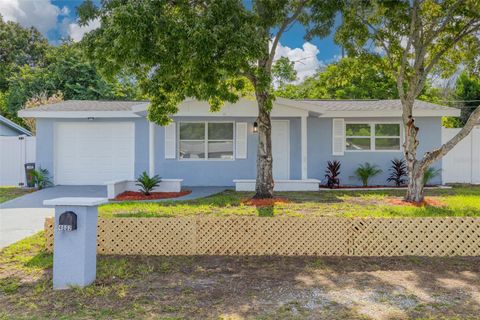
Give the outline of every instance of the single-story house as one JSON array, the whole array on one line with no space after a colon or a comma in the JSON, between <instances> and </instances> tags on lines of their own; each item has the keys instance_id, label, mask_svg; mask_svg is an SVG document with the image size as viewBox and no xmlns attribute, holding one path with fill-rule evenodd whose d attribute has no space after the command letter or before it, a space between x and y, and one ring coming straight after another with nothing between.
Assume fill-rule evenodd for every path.
<instances>
[{"instance_id":1,"label":"single-story house","mask_svg":"<svg viewBox=\"0 0 480 320\"><path fill-rule=\"evenodd\" d=\"M234 180L254 179L256 175L257 134L256 129L257 105L255 100L245 98L234 104L227 103L219 112L210 112L208 103L194 100L186 100L181 104L170 125L162 127L148 121L146 117L148 102L138 101L67 101L20 111L19 116L36 118L37 151L36 158L37 166L48 169L52 175L54 183L60 185L96 185L119 179L133 180L144 171L166 178L183 179L183 186L234 186ZM339 160L341 164L341 183L345 185L359 185L360 181L354 177L354 171L360 163L369 162L379 166L384 172L371 180L371 184L385 185L389 173L390 161L395 158L402 158L403 128L401 124L401 104L399 100L293 100L276 98L271 115L272 119L273 173L276 180L295 180L324 179L327 160ZM459 116L459 110L417 100L414 107L414 115L419 128L419 155L441 144L441 116ZM441 177L437 177L435 183L441 183ZM441 163L435 163L436 167L441 168Z\"/></svg>"},{"instance_id":2,"label":"single-story house","mask_svg":"<svg viewBox=\"0 0 480 320\"><path fill-rule=\"evenodd\" d=\"M8 119L3 116L0 115L0 136L17 136L21 135L32 136L32 133L28 130Z\"/></svg>"}]
</instances>

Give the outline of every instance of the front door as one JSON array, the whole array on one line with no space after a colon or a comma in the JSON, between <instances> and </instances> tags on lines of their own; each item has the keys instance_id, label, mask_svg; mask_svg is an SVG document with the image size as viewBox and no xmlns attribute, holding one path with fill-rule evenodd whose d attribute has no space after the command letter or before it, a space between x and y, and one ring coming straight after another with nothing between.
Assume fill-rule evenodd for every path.
<instances>
[{"instance_id":1,"label":"front door","mask_svg":"<svg viewBox=\"0 0 480 320\"><path fill-rule=\"evenodd\" d=\"M290 144L289 121L287 120L273 120L272 123L272 144L273 166L273 176L275 180L288 180L290 176L289 172L290 162L289 156L290 150Z\"/></svg>"}]
</instances>

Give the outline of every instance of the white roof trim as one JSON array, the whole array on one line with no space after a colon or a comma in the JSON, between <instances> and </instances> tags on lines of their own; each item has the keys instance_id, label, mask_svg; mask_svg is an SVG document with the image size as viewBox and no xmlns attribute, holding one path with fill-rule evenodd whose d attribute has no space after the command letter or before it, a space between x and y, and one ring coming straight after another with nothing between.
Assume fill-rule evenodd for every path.
<instances>
[{"instance_id":1,"label":"white roof trim","mask_svg":"<svg viewBox=\"0 0 480 320\"><path fill-rule=\"evenodd\" d=\"M226 102L224 106L217 112L211 112L209 102L191 99L187 99L179 105L179 110L176 114L170 115L173 117L258 117L258 107L255 99L242 98L236 103L230 103ZM296 103L296 101L282 98L274 101L274 107L271 113L271 117L295 117L308 116L308 111L302 108L292 106ZM136 113L145 112L148 106L148 103L143 105L139 105L132 108Z\"/></svg>"},{"instance_id":2,"label":"white roof trim","mask_svg":"<svg viewBox=\"0 0 480 320\"><path fill-rule=\"evenodd\" d=\"M38 111L22 110L17 113L19 117L45 118L87 118L91 117L96 118L133 118L142 117L137 114L131 111Z\"/></svg>"},{"instance_id":3,"label":"white roof trim","mask_svg":"<svg viewBox=\"0 0 480 320\"><path fill-rule=\"evenodd\" d=\"M398 110L388 110L384 111L326 111L317 117L323 118L340 117L346 118L351 117L362 117L360 118L369 117L402 117L402 111ZM413 116L420 117L430 117L453 116L457 117L460 116L460 110L452 108L449 110L413 110Z\"/></svg>"},{"instance_id":4,"label":"white roof trim","mask_svg":"<svg viewBox=\"0 0 480 320\"><path fill-rule=\"evenodd\" d=\"M32 136L32 133L28 130L10 120L0 115L0 122L13 129L14 130L18 131L23 134L28 136Z\"/></svg>"}]
</instances>

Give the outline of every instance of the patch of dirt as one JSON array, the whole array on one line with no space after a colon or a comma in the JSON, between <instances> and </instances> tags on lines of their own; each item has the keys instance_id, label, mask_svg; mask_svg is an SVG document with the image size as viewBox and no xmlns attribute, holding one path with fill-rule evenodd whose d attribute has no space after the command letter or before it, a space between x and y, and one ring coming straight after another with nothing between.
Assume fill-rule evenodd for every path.
<instances>
[{"instance_id":1,"label":"patch of dirt","mask_svg":"<svg viewBox=\"0 0 480 320\"><path fill-rule=\"evenodd\" d=\"M176 198L184 196L189 194L192 192L189 190L183 190L180 192L152 192L147 196L140 192L128 191L122 193L118 195L118 196L114 199L118 201L135 200L148 200L163 199Z\"/></svg>"},{"instance_id":2,"label":"patch of dirt","mask_svg":"<svg viewBox=\"0 0 480 320\"><path fill-rule=\"evenodd\" d=\"M322 257L227 257L218 256L189 257L98 256L99 268L96 282L87 288L61 291L53 291L51 287L51 273L35 281L20 281L18 290L4 294L0 293L0 318L61 318L67 315L70 320L80 318L139 319L177 318L188 319L265 319L427 319L477 319L480 312L479 288L480 284L480 258L426 258L412 257L390 258ZM0 273L0 277L9 275Z\"/></svg>"},{"instance_id":3,"label":"patch of dirt","mask_svg":"<svg viewBox=\"0 0 480 320\"><path fill-rule=\"evenodd\" d=\"M290 201L291 200L285 198L279 197L273 197L275 198L265 199L253 199L251 198L242 200L241 203L245 205L254 206L259 207L272 206L279 203L289 203Z\"/></svg>"},{"instance_id":4,"label":"patch of dirt","mask_svg":"<svg viewBox=\"0 0 480 320\"><path fill-rule=\"evenodd\" d=\"M420 207L430 206L439 207L443 207L448 205L442 201L438 199L429 197L425 197L423 202L418 203L408 202L404 200L401 198L389 198L385 200L388 204L393 205L403 206Z\"/></svg>"}]
</instances>

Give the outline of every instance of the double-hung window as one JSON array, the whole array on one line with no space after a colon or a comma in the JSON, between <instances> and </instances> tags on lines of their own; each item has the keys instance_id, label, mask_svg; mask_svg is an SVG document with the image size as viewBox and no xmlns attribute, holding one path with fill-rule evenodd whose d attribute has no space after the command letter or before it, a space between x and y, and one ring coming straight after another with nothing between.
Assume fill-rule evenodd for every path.
<instances>
[{"instance_id":1,"label":"double-hung window","mask_svg":"<svg viewBox=\"0 0 480 320\"><path fill-rule=\"evenodd\" d=\"M180 122L179 129L179 159L203 160L210 159L230 160L233 159L234 122Z\"/></svg>"},{"instance_id":2,"label":"double-hung window","mask_svg":"<svg viewBox=\"0 0 480 320\"><path fill-rule=\"evenodd\" d=\"M401 142L400 123L346 123L345 128L346 137L345 145L347 151L401 151Z\"/></svg>"}]
</instances>

